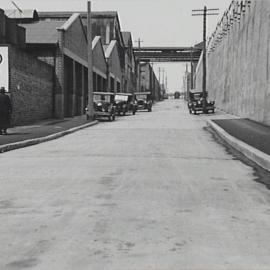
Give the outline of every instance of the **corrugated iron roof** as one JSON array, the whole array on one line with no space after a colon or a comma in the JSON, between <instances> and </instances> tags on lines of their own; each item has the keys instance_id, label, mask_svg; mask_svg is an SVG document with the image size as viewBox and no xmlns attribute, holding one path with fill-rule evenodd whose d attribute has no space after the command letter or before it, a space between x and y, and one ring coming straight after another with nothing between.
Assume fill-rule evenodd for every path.
<instances>
[{"instance_id":1,"label":"corrugated iron roof","mask_svg":"<svg viewBox=\"0 0 270 270\"><path fill-rule=\"evenodd\" d=\"M20 24L20 26L24 27L26 30L26 43L39 44L56 44L58 41L58 34L56 29L62 26L63 25L63 21L37 21L39 22L28 24Z\"/></svg>"},{"instance_id":2,"label":"corrugated iron roof","mask_svg":"<svg viewBox=\"0 0 270 270\"><path fill-rule=\"evenodd\" d=\"M38 15L36 10L22 10L20 11L16 9L9 9L11 10L6 10L4 11L6 16L10 18L17 19L29 19L36 18Z\"/></svg>"},{"instance_id":3,"label":"corrugated iron roof","mask_svg":"<svg viewBox=\"0 0 270 270\"><path fill-rule=\"evenodd\" d=\"M54 11L51 11L47 12L38 12L39 17L42 18L66 18L70 17L73 13L80 13L80 15L84 18L88 17L87 16L87 12L81 11L72 12ZM117 17L118 15L117 11L93 11L91 12L92 18L104 17L108 18L109 17Z\"/></svg>"}]
</instances>

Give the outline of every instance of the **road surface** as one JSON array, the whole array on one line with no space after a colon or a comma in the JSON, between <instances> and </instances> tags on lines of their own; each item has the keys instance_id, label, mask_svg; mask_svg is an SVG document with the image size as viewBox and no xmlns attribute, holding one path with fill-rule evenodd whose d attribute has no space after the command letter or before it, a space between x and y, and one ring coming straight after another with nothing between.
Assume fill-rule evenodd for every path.
<instances>
[{"instance_id":1,"label":"road surface","mask_svg":"<svg viewBox=\"0 0 270 270\"><path fill-rule=\"evenodd\" d=\"M208 116L199 116L189 115L182 100L169 100L156 104L152 113L141 112L133 116L122 117L111 123L105 122L53 141L22 149L0 154L0 269L79 270L167 270L194 269L270 269L270 239L269 232L270 210L270 192L261 184L255 181L254 169L234 157L221 145L217 143L209 132L204 129Z\"/></svg>"}]
</instances>

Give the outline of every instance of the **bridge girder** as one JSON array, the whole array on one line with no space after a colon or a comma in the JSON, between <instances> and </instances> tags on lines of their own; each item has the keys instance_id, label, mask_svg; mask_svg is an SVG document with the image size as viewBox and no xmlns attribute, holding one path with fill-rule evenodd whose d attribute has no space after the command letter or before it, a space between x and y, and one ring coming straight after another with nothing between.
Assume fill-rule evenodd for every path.
<instances>
[{"instance_id":1,"label":"bridge girder","mask_svg":"<svg viewBox=\"0 0 270 270\"><path fill-rule=\"evenodd\" d=\"M135 56L140 62L189 62L191 61L198 62L202 51L201 48L187 47L143 47L139 48L134 48Z\"/></svg>"}]
</instances>

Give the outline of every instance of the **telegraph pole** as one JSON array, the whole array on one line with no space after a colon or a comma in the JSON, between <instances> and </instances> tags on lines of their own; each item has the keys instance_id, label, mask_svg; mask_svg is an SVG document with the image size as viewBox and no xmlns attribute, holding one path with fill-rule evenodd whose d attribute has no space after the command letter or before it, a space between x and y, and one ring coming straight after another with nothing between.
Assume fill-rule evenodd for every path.
<instances>
[{"instance_id":1,"label":"telegraph pole","mask_svg":"<svg viewBox=\"0 0 270 270\"><path fill-rule=\"evenodd\" d=\"M93 120L94 116L93 99L93 65L92 46L92 35L91 16L91 3L89 0L87 3L87 38L88 46L87 44L88 62L88 105L87 107L88 111L87 116L88 120Z\"/></svg>"},{"instance_id":2,"label":"telegraph pole","mask_svg":"<svg viewBox=\"0 0 270 270\"><path fill-rule=\"evenodd\" d=\"M162 82L164 88L165 85L164 77L165 71L165 69L163 67L162 72L163 76L162 79L163 77Z\"/></svg>"},{"instance_id":3,"label":"telegraph pole","mask_svg":"<svg viewBox=\"0 0 270 270\"><path fill-rule=\"evenodd\" d=\"M190 88L193 89L194 88L193 83L193 72L194 74L193 65L193 46L191 49L191 64L190 62L191 66L191 77Z\"/></svg>"},{"instance_id":4,"label":"telegraph pole","mask_svg":"<svg viewBox=\"0 0 270 270\"><path fill-rule=\"evenodd\" d=\"M138 77L139 81L138 83L139 85L139 92L141 92L141 69L140 60L140 56L138 58L138 67L139 79ZM139 38L136 42L138 43L139 55L140 55L141 49L141 42L144 42Z\"/></svg>"},{"instance_id":5,"label":"telegraph pole","mask_svg":"<svg viewBox=\"0 0 270 270\"><path fill-rule=\"evenodd\" d=\"M206 5L205 7L204 5L204 9L192 10L193 13L192 16L203 16L203 78L202 83L203 101L203 112L206 113L207 98L206 83L207 68L206 65L206 22L207 16L212 15L219 15L219 13L215 12L220 10L218 9L207 9ZM208 13L209 11L213 13Z\"/></svg>"}]
</instances>

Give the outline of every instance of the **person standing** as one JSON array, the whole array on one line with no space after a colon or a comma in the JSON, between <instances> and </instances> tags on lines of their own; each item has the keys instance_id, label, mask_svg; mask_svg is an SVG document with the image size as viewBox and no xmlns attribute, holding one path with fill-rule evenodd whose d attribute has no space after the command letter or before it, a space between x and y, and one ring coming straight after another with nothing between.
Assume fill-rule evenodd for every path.
<instances>
[{"instance_id":1,"label":"person standing","mask_svg":"<svg viewBox=\"0 0 270 270\"><path fill-rule=\"evenodd\" d=\"M7 135L7 129L10 125L10 116L12 112L12 107L11 102L9 96L5 93L5 89L6 88L2 87L0 89L0 135L5 134L3 135Z\"/></svg>"}]
</instances>

